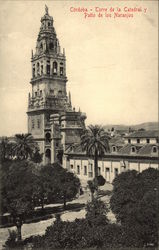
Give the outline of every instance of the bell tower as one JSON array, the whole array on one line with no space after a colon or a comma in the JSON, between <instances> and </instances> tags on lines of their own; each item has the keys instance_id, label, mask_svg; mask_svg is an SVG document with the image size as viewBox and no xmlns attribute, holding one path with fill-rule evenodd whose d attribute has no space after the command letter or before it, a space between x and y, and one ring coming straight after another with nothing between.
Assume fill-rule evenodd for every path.
<instances>
[{"instance_id":1,"label":"bell tower","mask_svg":"<svg viewBox=\"0 0 159 250\"><path fill-rule=\"evenodd\" d=\"M34 138L38 143L40 150L43 154L43 163L46 164L50 162L54 162L56 158L56 152L55 147L64 147L61 144L61 115L63 115L67 112L72 112L71 98L69 93L69 97L67 96L66 87L67 80L66 73L66 63L65 50L61 51L61 48L55 31L53 18L49 14L47 5L45 7L45 13L41 20L41 25L39 33L37 39L35 52L32 51L31 57L32 77L30 82L32 90L28 97L28 109L27 113L28 117L28 132L32 134ZM52 126L57 127L58 123L58 136L55 136L55 128ZM58 122L57 120L53 126L55 120L53 117L58 117ZM57 137L57 140L54 139Z\"/></svg>"}]
</instances>

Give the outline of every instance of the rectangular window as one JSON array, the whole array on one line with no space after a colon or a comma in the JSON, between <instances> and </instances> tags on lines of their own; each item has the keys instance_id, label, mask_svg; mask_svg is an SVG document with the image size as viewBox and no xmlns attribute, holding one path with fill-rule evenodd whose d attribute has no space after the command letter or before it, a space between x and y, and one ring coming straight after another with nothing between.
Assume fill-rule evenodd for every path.
<instances>
[{"instance_id":1,"label":"rectangular window","mask_svg":"<svg viewBox=\"0 0 159 250\"><path fill-rule=\"evenodd\" d=\"M140 139L137 139L137 143L140 143Z\"/></svg>"},{"instance_id":2,"label":"rectangular window","mask_svg":"<svg viewBox=\"0 0 159 250\"><path fill-rule=\"evenodd\" d=\"M98 175L101 175L101 169L102 168L98 167Z\"/></svg>"},{"instance_id":3,"label":"rectangular window","mask_svg":"<svg viewBox=\"0 0 159 250\"><path fill-rule=\"evenodd\" d=\"M40 96L42 96L42 90L40 90Z\"/></svg>"},{"instance_id":4,"label":"rectangular window","mask_svg":"<svg viewBox=\"0 0 159 250\"><path fill-rule=\"evenodd\" d=\"M128 143L131 143L131 139L128 139Z\"/></svg>"},{"instance_id":5,"label":"rectangular window","mask_svg":"<svg viewBox=\"0 0 159 250\"><path fill-rule=\"evenodd\" d=\"M116 168L114 169L115 175L116 177L118 174L118 168Z\"/></svg>"},{"instance_id":6,"label":"rectangular window","mask_svg":"<svg viewBox=\"0 0 159 250\"><path fill-rule=\"evenodd\" d=\"M111 171L110 170L110 169L106 167L105 170L107 172Z\"/></svg>"},{"instance_id":7,"label":"rectangular window","mask_svg":"<svg viewBox=\"0 0 159 250\"><path fill-rule=\"evenodd\" d=\"M84 166L84 175L87 175L87 166Z\"/></svg>"},{"instance_id":8,"label":"rectangular window","mask_svg":"<svg viewBox=\"0 0 159 250\"><path fill-rule=\"evenodd\" d=\"M77 165L77 173L79 176L80 172L80 167L81 166Z\"/></svg>"},{"instance_id":9,"label":"rectangular window","mask_svg":"<svg viewBox=\"0 0 159 250\"><path fill-rule=\"evenodd\" d=\"M37 96L37 92L35 92L35 98Z\"/></svg>"},{"instance_id":10,"label":"rectangular window","mask_svg":"<svg viewBox=\"0 0 159 250\"><path fill-rule=\"evenodd\" d=\"M89 163L88 166L88 171L91 172L93 171L93 164Z\"/></svg>"},{"instance_id":11,"label":"rectangular window","mask_svg":"<svg viewBox=\"0 0 159 250\"><path fill-rule=\"evenodd\" d=\"M149 138L145 140L147 141L145 142L150 143L150 139Z\"/></svg>"}]
</instances>

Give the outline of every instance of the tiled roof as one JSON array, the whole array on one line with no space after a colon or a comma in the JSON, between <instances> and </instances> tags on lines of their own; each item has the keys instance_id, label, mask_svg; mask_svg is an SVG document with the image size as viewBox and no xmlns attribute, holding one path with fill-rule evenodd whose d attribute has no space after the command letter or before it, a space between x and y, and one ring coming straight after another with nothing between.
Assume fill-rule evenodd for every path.
<instances>
[{"instance_id":1,"label":"tiled roof","mask_svg":"<svg viewBox=\"0 0 159 250\"><path fill-rule=\"evenodd\" d=\"M158 150L157 151L156 153L153 152L153 148L156 147L158 148L156 149L159 149L159 146L150 144L148 144L144 145L139 151L138 154L141 155L154 155L158 156Z\"/></svg>"},{"instance_id":2,"label":"tiled roof","mask_svg":"<svg viewBox=\"0 0 159 250\"><path fill-rule=\"evenodd\" d=\"M119 151L119 155L120 154L128 155L132 153L134 154L138 154L138 152L141 148L143 146L138 146L130 144L126 144L126 145L122 147ZM135 152L132 152L132 147L136 148L135 149Z\"/></svg>"},{"instance_id":3,"label":"tiled roof","mask_svg":"<svg viewBox=\"0 0 159 250\"><path fill-rule=\"evenodd\" d=\"M112 137L109 142L110 145L120 145L124 144L124 139L120 136L116 136L118 137Z\"/></svg>"},{"instance_id":4,"label":"tiled roof","mask_svg":"<svg viewBox=\"0 0 159 250\"><path fill-rule=\"evenodd\" d=\"M155 130L157 131L138 131L128 134L130 135L125 136L125 138L155 138L159 137L159 131Z\"/></svg>"},{"instance_id":5,"label":"tiled roof","mask_svg":"<svg viewBox=\"0 0 159 250\"><path fill-rule=\"evenodd\" d=\"M117 145L113 144L115 145L110 145L110 153L107 153L107 155L119 155L131 156L129 155L136 156L147 156L152 157L150 156L157 157L158 157L159 151L159 146L155 144L144 144L146 145L140 144L141 145L126 144L121 146ZM69 146L65 152L66 154L81 155L86 155L86 152L83 152L81 148L81 146L76 144L76 145ZM113 146L115 146L117 150L115 151L112 150ZM156 147L156 152L153 152L153 148ZM133 153L132 148L133 146L135 150Z\"/></svg>"}]
</instances>

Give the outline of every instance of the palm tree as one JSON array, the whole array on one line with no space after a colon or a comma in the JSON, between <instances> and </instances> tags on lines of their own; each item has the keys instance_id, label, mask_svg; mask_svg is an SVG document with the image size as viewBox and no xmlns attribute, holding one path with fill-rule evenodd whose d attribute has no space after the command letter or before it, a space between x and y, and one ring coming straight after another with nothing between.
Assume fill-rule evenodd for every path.
<instances>
[{"instance_id":1,"label":"palm tree","mask_svg":"<svg viewBox=\"0 0 159 250\"><path fill-rule=\"evenodd\" d=\"M1 161L3 162L12 158L12 152L13 144L11 141L10 143L7 137L3 137L1 140L0 145L0 161Z\"/></svg>"},{"instance_id":2,"label":"palm tree","mask_svg":"<svg viewBox=\"0 0 159 250\"><path fill-rule=\"evenodd\" d=\"M35 153L38 148L38 146L31 134L27 133L29 134L16 134L15 136L15 140L16 142L13 148L14 153L17 158L21 160L28 159L28 158L32 158L33 154Z\"/></svg>"},{"instance_id":3,"label":"palm tree","mask_svg":"<svg viewBox=\"0 0 159 250\"><path fill-rule=\"evenodd\" d=\"M98 188L98 179L97 181L98 173L98 158L106 153L110 151L109 144L109 137L102 126L96 125L90 125L84 132L81 137L81 142L82 150L86 152L88 156L93 156L94 160L94 172L95 174L94 183L96 187L97 190Z\"/></svg>"}]
</instances>

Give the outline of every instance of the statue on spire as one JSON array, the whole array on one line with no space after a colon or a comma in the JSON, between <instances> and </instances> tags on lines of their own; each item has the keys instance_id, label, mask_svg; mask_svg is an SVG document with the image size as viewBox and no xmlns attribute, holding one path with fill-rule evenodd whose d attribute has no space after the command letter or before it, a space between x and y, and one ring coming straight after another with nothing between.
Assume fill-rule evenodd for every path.
<instances>
[{"instance_id":1,"label":"statue on spire","mask_svg":"<svg viewBox=\"0 0 159 250\"><path fill-rule=\"evenodd\" d=\"M71 101L71 94L69 90L69 102L70 106L72 106Z\"/></svg>"},{"instance_id":2,"label":"statue on spire","mask_svg":"<svg viewBox=\"0 0 159 250\"><path fill-rule=\"evenodd\" d=\"M48 16L48 7L45 3L45 12Z\"/></svg>"}]
</instances>

